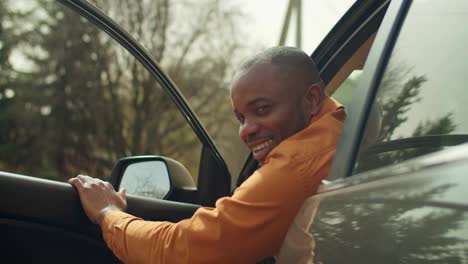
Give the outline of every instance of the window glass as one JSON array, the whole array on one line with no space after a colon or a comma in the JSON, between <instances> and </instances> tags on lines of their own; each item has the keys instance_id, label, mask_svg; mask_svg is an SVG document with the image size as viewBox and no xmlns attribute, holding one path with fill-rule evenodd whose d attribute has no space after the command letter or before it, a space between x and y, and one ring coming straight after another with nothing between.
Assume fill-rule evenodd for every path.
<instances>
[{"instance_id":1,"label":"window glass","mask_svg":"<svg viewBox=\"0 0 468 264\"><path fill-rule=\"evenodd\" d=\"M161 86L137 60L104 32L83 18L54 1L0 1L0 170L63 181L80 173L106 178L117 160L125 156L142 155L161 155L173 158L184 164L196 179L201 150L201 144L182 115Z\"/></svg>"},{"instance_id":2,"label":"window glass","mask_svg":"<svg viewBox=\"0 0 468 264\"><path fill-rule=\"evenodd\" d=\"M468 2L463 0L439 1L416 0L412 3L393 50L378 91L366 128L354 173L395 163L438 150L467 141L468 127L466 116L468 109L466 90L466 70L468 66L468 54L465 47L468 42L468 27L464 26L468 20Z\"/></svg>"},{"instance_id":3,"label":"window glass","mask_svg":"<svg viewBox=\"0 0 468 264\"><path fill-rule=\"evenodd\" d=\"M350 106L361 76L362 72L362 70L354 70L346 79L336 90L331 96L335 99L345 107L345 109L349 109L349 105ZM349 111L346 111L348 115L349 115Z\"/></svg>"}]
</instances>

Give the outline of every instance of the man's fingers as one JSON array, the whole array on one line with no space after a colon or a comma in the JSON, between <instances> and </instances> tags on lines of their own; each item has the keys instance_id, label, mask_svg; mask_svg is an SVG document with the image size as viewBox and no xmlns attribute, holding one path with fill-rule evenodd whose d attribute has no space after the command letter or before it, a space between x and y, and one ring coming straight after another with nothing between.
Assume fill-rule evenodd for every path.
<instances>
[{"instance_id":1,"label":"man's fingers","mask_svg":"<svg viewBox=\"0 0 468 264\"><path fill-rule=\"evenodd\" d=\"M85 191L89 190L93 185L96 186L103 185L103 183L101 180L93 178L89 176L80 174L74 178L69 179L69 183L76 187L80 194Z\"/></svg>"},{"instance_id":2,"label":"man's fingers","mask_svg":"<svg viewBox=\"0 0 468 264\"><path fill-rule=\"evenodd\" d=\"M115 193L113 186L109 183L97 178L93 178L86 175L79 175L74 178L69 179L69 183L76 187L79 194L82 206L89 219L94 223L98 223L102 217L102 212L106 212L110 210L117 210L122 211L126 209L125 189Z\"/></svg>"},{"instance_id":3,"label":"man's fingers","mask_svg":"<svg viewBox=\"0 0 468 264\"><path fill-rule=\"evenodd\" d=\"M126 189L125 188L121 188L117 194L118 194L119 198L120 198L122 203L120 208L118 209L125 211L127 210L126 192Z\"/></svg>"},{"instance_id":4,"label":"man's fingers","mask_svg":"<svg viewBox=\"0 0 468 264\"><path fill-rule=\"evenodd\" d=\"M111 191L115 191L115 190L111 183L107 182L108 181L104 181L102 182L104 186L108 189L113 190Z\"/></svg>"},{"instance_id":5,"label":"man's fingers","mask_svg":"<svg viewBox=\"0 0 468 264\"><path fill-rule=\"evenodd\" d=\"M83 175L82 174L78 175L74 178L69 179L68 182L76 187L80 192L89 189L93 189L97 187L99 189L103 189L101 190L108 189L114 191L115 191L112 185L108 182L97 178L93 178L87 175Z\"/></svg>"},{"instance_id":6,"label":"man's fingers","mask_svg":"<svg viewBox=\"0 0 468 264\"><path fill-rule=\"evenodd\" d=\"M102 188L105 185L103 181L97 178L93 178L87 175L83 175L81 174L76 177L79 181L80 181L82 186L86 189L92 188L98 186Z\"/></svg>"},{"instance_id":7,"label":"man's fingers","mask_svg":"<svg viewBox=\"0 0 468 264\"><path fill-rule=\"evenodd\" d=\"M121 188L118 193L121 199L125 201L126 199L126 190L125 188Z\"/></svg>"},{"instance_id":8,"label":"man's fingers","mask_svg":"<svg viewBox=\"0 0 468 264\"><path fill-rule=\"evenodd\" d=\"M80 179L83 182L94 182L95 180L95 179L87 175L83 175L81 174L76 177L76 178Z\"/></svg>"},{"instance_id":9,"label":"man's fingers","mask_svg":"<svg viewBox=\"0 0 468 264\"><path fill-rule=\"evenodd\" d=\"M67 181L78 189L78 191L82 190L83 186L83 183L79 178L75 177L76 178L71 178Z\"/></svg>"}]
</instances>

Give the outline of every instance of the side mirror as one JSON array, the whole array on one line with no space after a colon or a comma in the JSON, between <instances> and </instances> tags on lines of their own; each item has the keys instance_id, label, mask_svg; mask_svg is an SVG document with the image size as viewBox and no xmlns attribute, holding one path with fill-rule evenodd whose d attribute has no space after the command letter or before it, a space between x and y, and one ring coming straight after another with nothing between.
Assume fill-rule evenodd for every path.
<instances>
[{"instance_id":1,"label":"side mirror","mask_svg":"<svg viewBox=\"0 0 468 264\"><path fill-rule=\"evenodd\" d=\"M120 159L114 167L109 181L117 191L121 186L126 188L128 194L159 199L165 199L184 202L196 203L198 198L197 188L193 178L188 170L179 162L170 158L162 156L134 156Z\"/></svg>"},{"instance_id":2,"label":"side mirror","mask_svg":"<svg viewBox=\"0 0 468 264\"><path fill-rule=\"evenodd\" d=\"M164 199L171 194L172 190L171 178L168 167L164 158L157 156L137 156L120 159L112 171L111 179L113 180L112 184L117 187L116 190L125 187L128 194L159 199Z\"/></svg>"}]
</instances>

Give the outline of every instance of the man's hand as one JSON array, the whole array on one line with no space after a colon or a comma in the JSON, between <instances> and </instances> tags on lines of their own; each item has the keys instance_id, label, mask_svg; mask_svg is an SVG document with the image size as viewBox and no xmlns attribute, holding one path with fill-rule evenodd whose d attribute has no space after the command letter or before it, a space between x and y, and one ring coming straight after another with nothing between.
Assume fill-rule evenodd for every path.
<instances>
[{"instance_id":1,"label":"man's hand","mask_svg":"<svg viewBox=\"0 0 468 264\"><path fill-rule=\"evenodd\" d=\"M76 187L84 210L89 219L94 223L100 225L106 214L111 211L125 211L127 207L125 192L125 188L116 193L111 184L98 179L83 175L78 175L77 177L69 179L69 183Z\"/></svg>"}]
</instances>

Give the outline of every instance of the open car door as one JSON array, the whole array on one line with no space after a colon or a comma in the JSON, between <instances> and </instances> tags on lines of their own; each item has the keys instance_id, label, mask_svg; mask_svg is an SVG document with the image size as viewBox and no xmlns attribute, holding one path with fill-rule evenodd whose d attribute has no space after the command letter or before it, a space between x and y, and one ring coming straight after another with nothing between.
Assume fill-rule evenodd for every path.
<instances>
[{"instance_id":1,"label":"open car door","mask_svg":"<svg viewBox=\"0 0 468 264\"><path fill-rule=\"evenodd\" d=\"M76 190L66 180L80 173L100 177L111 182L116 189L120 186L123 174L128 188L132 183L131 165L147 162L161 164L166 172L168 185L161 198L156 191L148 188L151 184L132 186L128 198L128 212L148 220L176 221L190 217L199 206L212 206L217 199L230 193L230 175L225 164L210 138L178 90L153 57L116 23L88 2L76 0L38 1L2 1L0 5L2 54L0 60L1 69L0 82L5 96L0 101L0 119L2 130L0 137L0 226L3 261L18 263L114 263L118 261L107 248L100 234L100 229L89 221L82 210ZM139 156L132 158L119 159L129 156Z\"/></svg>"}]
</instances>

